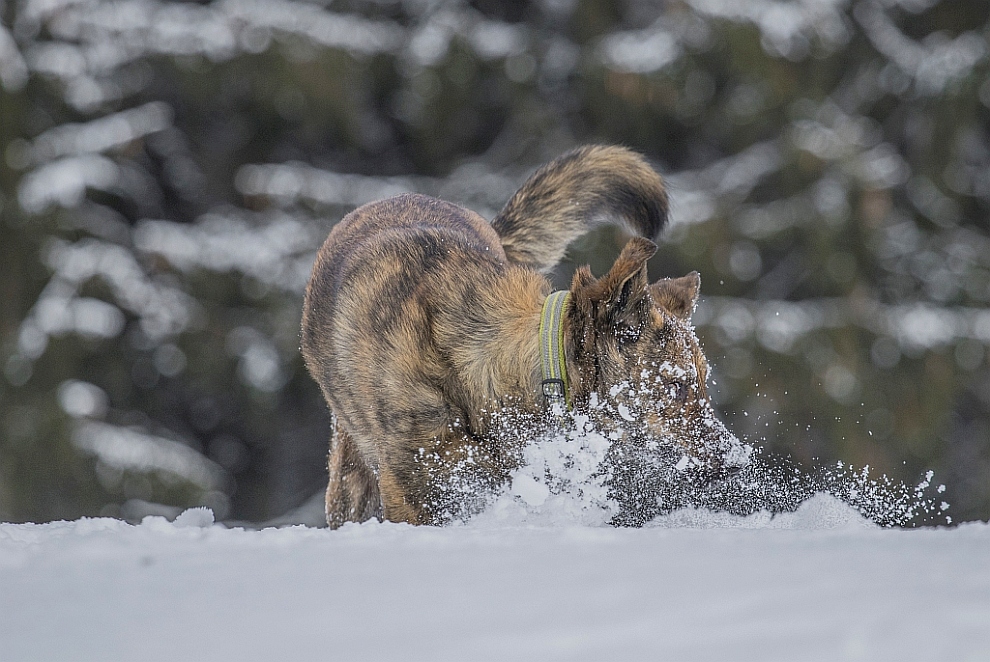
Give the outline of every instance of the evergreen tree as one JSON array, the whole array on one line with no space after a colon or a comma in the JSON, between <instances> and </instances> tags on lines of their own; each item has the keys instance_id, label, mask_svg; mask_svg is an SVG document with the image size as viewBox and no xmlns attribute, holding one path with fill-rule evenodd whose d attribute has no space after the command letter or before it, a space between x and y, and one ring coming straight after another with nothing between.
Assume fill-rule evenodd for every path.
<instances>
[{"instance_id":1,"label":"evergreen tree","mask_svg":"<svg viewBox=\"0 0 990 662\"><path fill-rule=\"evenodd\" d=\"M533 168L577 143L608 142L630 145L652 158L671 183L674 220L651 270L653 276L702 272L703 299L695 321L715 370L717 404L738 434L807 466L840 461L913 483L929 468L937 471L956 520L990 517L990 221L990 91L987 41L990 9L982 0L668 1L545 0L539 3L441 0L217 0L203 4L150 0L0 0L0 519L38 520L100 514L131 516L203 503L224 517L259 521L279 515L321 490L329 426L325 405L298 358L298 311L313 255L331 226L357 204L411 189L463 203L490 217ZM575 263L604 272L624 240L609 229L582 241L556 279L564 285Z\"/></svg>"}]
</instances>

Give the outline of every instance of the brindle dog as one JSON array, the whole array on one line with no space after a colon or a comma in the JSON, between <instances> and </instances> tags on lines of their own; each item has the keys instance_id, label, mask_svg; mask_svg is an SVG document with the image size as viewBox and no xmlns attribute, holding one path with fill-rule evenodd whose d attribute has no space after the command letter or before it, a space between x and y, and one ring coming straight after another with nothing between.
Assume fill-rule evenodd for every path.
<instances>
[{"instance_id":1,"label":"brindle dog","mask_svg":"<svg viewBox=\"0 0 990 662\"><path fill-rule=\"evenodd\" d=\"M637 153L616 146L588 146L571 151L541 168L518 190L491 224L469 209L422 195L408 194L364 205L336 224L319 252L306 293L302 324L302 350L308 369L319 384L333 414L326 507L330 527L374 517L417 524L441 524L469 509L464 497L469 489L493 488L507 481L523 442L496 433L498 413L507 409L535 424L545 418L538 331L542 305L552 286L543 274L556 266L570 242L596 225L619 221L635 234L606 275L597 280L586 266L575 273L563 321L565 356L572 409L583 412L605 403L624 415L613 423L680 447L700 467L719 468L735 440L714 415L705 390L708 367L690 322L700 286L698 273L649 284L646 264L667 218L668 198L661 178Z\"/></svg>"}]
</instances>

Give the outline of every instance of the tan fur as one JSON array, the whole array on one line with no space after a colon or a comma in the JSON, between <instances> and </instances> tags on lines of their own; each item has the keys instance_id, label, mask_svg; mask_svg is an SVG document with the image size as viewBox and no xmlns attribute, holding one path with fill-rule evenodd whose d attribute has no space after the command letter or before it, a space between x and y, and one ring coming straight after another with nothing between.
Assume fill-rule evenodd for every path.
<instances>
[{"instance_id":1,"label":"tan fur","mask_svg":"<svg viewBox=\"0 0 990 662\"><path fill-rule=\"evenodd\" d=\"M521 439L494 434L500 410L537 422L543 419L538 333L541 306L552 286L540 272L554 266L571 240L602 221L622 222L640 234L655 238L666 220L667 200L661 179L638 155L622 148L594 146L573 151L539 170L514 196L491 225L467 208L411 193L366 205L349 214L333 229L319 253L306 294L302 327L302 349L308 368L320 386L336 420L328 465L327 515L330 526L377 517L419 524L439 524L477 508L472 495L503 484L518 461ZM642 387L637 406L648 392L652 410L641 418L645 433L664 437L714 466L720 461L712 449L722 443L710 429L713 417L703 388L708 369L688 320L698 294L698 274L648 285L645 263L657 248L647 237L631 239L608 274L596 280L585 267L575 274L564 322L566 360L576 408L587 408L591 395L620 402L626 395L608 396L614 384L639 378L649 364L685 367ZM666 415L675 404L690 420Z\"/></svg>"}]
</instances>

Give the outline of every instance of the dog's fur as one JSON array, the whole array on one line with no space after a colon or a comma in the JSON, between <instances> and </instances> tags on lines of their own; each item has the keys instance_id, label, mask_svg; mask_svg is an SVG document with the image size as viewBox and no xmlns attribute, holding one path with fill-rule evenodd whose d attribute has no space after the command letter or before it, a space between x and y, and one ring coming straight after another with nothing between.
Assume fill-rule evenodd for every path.
<instances>
[{"instance_id":1,"label":"dog's fur","mask_svg":"<svg viewBox=\"0 0 990 662\"><path fill-rule=\"evenodd\" d=\"M327 518L331 527L375 517L418 524L439 524L465 511L463 486L493 488L507 481L522 442L494 434L496 413L507 408L535 422L544 419L538 331L542 304L552 287L543 273L555 267L570 242L597 224L619 221L634 233L607 275L597 280L585 266L575 273L563 324L572 407L579 412L604 401L625 415L614 424L679 446L702 466L717 466L731 436L714 416L705 392L707 365L689 321L701 286L698 273L648 284L646 262L656 251L655 239L667 221L668 201L662 180L639 155L620 147L590 146L571 151L540 169L515 194L491 224L468 209L422 195L408 194L361 206L334 227L319 253L306 294L302 325L302 352L333 413L334 428L330 446Z\"/></svg>"}]
</instances>

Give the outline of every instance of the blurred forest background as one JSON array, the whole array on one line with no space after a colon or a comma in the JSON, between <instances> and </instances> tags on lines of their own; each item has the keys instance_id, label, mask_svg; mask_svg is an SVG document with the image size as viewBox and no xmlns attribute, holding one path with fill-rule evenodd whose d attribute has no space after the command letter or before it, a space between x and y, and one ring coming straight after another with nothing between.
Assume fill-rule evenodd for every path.
<instances>
[{"instance_id":1,"label":"blurred forest background","mask_svg":"<svg viewBox=\"0 0 990 662\"><path fill-rule=\"evenodd\" d=\"M653 277L701 271L704 296L695 321L714 369L717 407L738 435L807 467L840 461L913 484L932 468L955 521L990 517L990 4L983 0L313 0L217 0L197 3L154 0L0 0L0 520L37 521L99 514L132 518L203 504L227 519L259 522L288 513L324 488L329 416L298 356L301 296L316 251L332 225L357 204L411 189L465 204L490 218L535 166L582 142L624 143L646 154L670 181L674 218L650 270ZM625 238L605 229L579 242L557 277L563 285L577 262L605 271Z\"/></svg>"}]
</instances>

